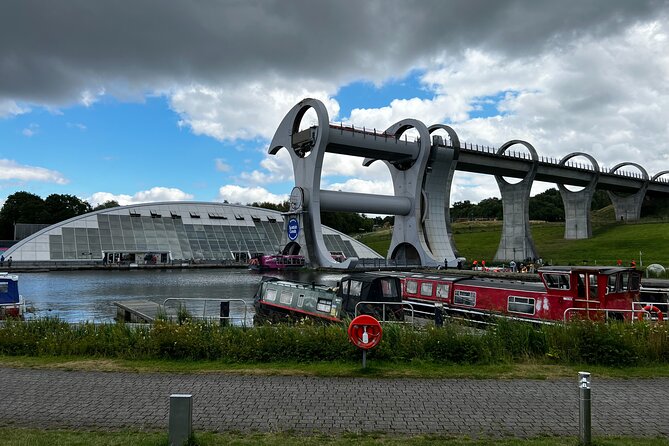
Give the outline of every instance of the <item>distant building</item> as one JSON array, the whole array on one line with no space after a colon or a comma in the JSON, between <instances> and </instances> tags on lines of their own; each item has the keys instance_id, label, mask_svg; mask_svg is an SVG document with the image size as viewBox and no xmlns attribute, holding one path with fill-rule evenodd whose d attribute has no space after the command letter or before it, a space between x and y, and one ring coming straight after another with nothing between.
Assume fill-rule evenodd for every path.
<instances>
[{"instance_id":1,"label":"distant building","mask_svg":"<svg viewBox=\"0 0 669 446\"><path fill-rule=\"evenodd\" d=\"M4 252L6 259L10 254L15 262L49 263L54 262L125 262L142 264L167 263L175 261L218 262L244 263L255 253L274 254L285 245L284 228L284 216L276 211L239 205L197 202L163 202L133 205L111 208L89 213L52 225L25 238ZM347 257L370 258L382 258L378 253L350 237L327 227L323 227L325 241L328 249L333 252L342 253Z\"/></svg>"}]
</instances>

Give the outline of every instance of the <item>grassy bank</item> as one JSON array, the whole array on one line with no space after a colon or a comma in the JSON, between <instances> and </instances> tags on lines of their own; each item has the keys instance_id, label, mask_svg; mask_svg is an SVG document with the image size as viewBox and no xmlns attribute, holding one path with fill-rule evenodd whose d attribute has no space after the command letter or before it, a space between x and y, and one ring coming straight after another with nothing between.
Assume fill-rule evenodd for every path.
<instances>
[{"instance_id":1,"label":"grassy bank","mask_svg":"<svg viewBox=\"0 0 669 446\"><path fill-rule=\"evenodd\" d=\"M364 446L371 445L408 445L412 446L433 445L474 446L555 446L578 445L578 440L574 437L543 437L530 439L492 438L472 439L464 437L456 437L431 435L411 436L394 436L378 434L360 434L352 433L340 435L302 435L291 433L254 433L250 434L230 433L196 433L192 445L242 445L293 446L330 445L334 446L355 444ZM156 446L168 444L167 434L161 433L131 432L86 432L64 431L43 431L32 429L0 428L0 435L4 446L44 446L99 445L112 446L119 445ZM669 440L665 438L614 438L598 438L593 441L593 446L669 446Z\"/></svg>"},{"instance_id":2,"label":"grassy bank","mask_svg":"<svg viewBox=\"0 0 669 446\"><path fill-rule=\"evenodd\" d=\"M641 222L634 224L598 223L593 221L593 237L585 240L564 240L564 223L531 223L531 230L539 256L551 264L572 265L588 264L612 265L620 258L626 265L634 258L639 264L640 256L644 266L654 263L669 266L669 223L651 221ZM494 257L500 240L502 221L497 222L467 222L454 224L452 229L456 246L460 254L470 260L490 260ZM363 235L360 240L381 254L386 255L392 236L390 230Z\"/></svg>"}]
</instances>

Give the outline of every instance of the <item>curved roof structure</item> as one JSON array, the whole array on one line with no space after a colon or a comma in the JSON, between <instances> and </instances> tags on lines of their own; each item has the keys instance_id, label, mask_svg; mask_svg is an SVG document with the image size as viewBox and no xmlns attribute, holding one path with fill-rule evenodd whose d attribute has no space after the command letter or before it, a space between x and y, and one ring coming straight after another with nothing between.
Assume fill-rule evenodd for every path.
<instances>
[{"instance_id":1,"label":"curved roof structure","mask_svg":"<svg viewBox=\"0 0 669 446\"><path fill-rule=\"evenodd\" d=\"M80 262L93 260L109 262L162 263L181 260L246 262L250 256L256 253L275 254L285 245L284 217L280 212L266 209L231 204L196 202L158 202L116 207L93 212L72 218L48 227L22 240L4 253L6 259L11 255L16 262ZM323 227L327 246L331 252L342 253L347 257L370 258L382 258L379 254L352 238L330 228Z\"/></svg>"}]
</instances>

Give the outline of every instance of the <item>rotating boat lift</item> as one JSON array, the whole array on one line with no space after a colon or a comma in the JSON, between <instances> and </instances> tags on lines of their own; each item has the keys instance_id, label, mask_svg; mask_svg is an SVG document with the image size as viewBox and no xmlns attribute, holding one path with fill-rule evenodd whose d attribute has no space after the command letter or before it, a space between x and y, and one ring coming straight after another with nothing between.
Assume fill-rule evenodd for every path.
<instances>
[{"instance_id":1,"label":"rotating boat lift","mask_svg":"<svg viewBox=\"0 0 669 446\"><path fill-rule=\"evenodd\" d=\"M327 110L319 100L305 99L293 107L281 122L271 142L269 153L275 155L282 147L289 150L296 184L290 198L291 208L287 216L286 237L291 240L285 245L284 253L296 253L296 246L307 248L303 253L311 266L347 269L353 267L358 260L349 258L342 262L335 261L326 247L323 237L320 215L321 211L358 212L395 215L395 223L388 259L435 267L447 263L454 267L457 263L456 254L452 248L449 212L450 187L459 149L459 139L450 127L442 125L427 127L420 121L413 119L402 120L382 132L370 132L349 127L330 125ZM389 169L393 182L394 196L321 190L320 185L323 160L325 152L361 157L365 166L381 160ZM300 121L309 109L314 109L318 119L318 125L299 132ZM408 129L415 129L420 136L416 141L401 138ZM447 147L440 136L431 134L443 129L451 140Z\"/></svg>"}]
</instances>

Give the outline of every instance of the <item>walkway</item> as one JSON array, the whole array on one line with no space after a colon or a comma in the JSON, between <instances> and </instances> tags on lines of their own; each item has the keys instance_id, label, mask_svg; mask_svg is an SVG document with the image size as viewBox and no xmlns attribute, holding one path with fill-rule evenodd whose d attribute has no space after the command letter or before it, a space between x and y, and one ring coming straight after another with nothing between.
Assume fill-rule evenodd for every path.
<instances>
[{"instance_id":1,"label":"walkway","mask_svg":"<svg viewBox=\"0 0 669 446\"><path fill-rule=\"evenodd\" d=\"M283 431L340 433L345 432L384 432L394 434L433 434L531 437L541 435L578 436L578 389L575 376L573 380L420 380L259 376L246 376L222 374L147 374L0 368L4 384L0 402L0 425L42 428L167 430L170 393L191 393L194 405L193 421L195 431ZM599 380L594 376L592 386L593 436L615 435L638 436L669 436L669 379L631 380Z\"/></svg>"}]
</instances>

